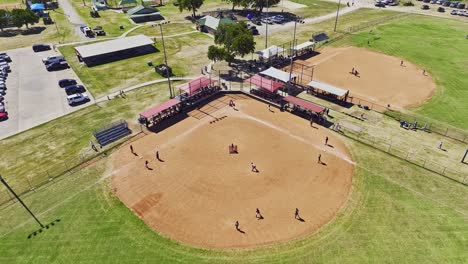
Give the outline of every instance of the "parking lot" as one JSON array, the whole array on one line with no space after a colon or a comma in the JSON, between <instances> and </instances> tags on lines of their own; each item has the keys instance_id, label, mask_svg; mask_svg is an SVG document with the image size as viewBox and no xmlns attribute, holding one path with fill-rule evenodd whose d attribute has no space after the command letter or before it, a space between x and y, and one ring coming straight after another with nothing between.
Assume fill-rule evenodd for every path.
<instances>
[{"instance_id":1,"label":"parking lot","mask_svg":"<svg viewBox=\"0 0 468 264\"><path fill-rule=\"evenodd\" d=\"M59 54L52 50L35 53L31 47L17 49L6 51L13 61L10 64L11 70L6 81L7 88L5 98L5 107L9 115L9 119L4 121L0 122L0 139L15 134L46 122L84 107L95 101L87 91L87 93L90 97L90 102L77 106L70 107L67 102L67 96L64 90L58 86L58 80L68 78L76 79L80 85L81 82L71 68L70 69L48 72L41 59L51 55Z\"/></svg>"}]
</instances>

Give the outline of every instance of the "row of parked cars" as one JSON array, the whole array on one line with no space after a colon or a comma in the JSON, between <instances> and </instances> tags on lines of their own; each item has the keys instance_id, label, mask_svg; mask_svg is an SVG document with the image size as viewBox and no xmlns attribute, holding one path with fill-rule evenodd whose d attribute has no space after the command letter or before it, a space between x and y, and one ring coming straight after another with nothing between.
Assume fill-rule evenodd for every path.
<instances>
[{"instance_id":1,"label":"row of parked cars","mask_svg":"<svg viewBox=\"0 0 468 264\"><path fill-rule=\"evenodd\" d=\"M461 2L444 0L419 0L417 1L421 1L425 3L436 4L446 7L448 7L460 9L468 9L466 4Z\"/></svg>"},{"instance_id":2,"label":"row of parked cars","mask_svg":"<svg viewBox=\"0 0 468 264\"><path fill-rule=\"evenodd\" d=\"M106 33L101 26L97 26L92 29L86 25L80 25L80 30L85 36L89 38L93 38L96 36L105 36L106 34Z\"/></svg>"},{"instance_id":3,"label":"row of parked cars","mask_svg":"<svg viewBox=\"0 0 468 264\"><path fill-rule=\"evenodd\" d=\"M67 101L70 106L79 105L77 104L85 103L89 101L89 97L86 93L86 88L82 85L77 84L77 81L73 79L63 79L58 82L59 87L63 88L64 90L67 95Z\"/></svg>"},{"instance_id":4,"label":"row of parked cars","mask_svg":"<svg viewBox=\"0 0 468 264\"><path fill-rule=\"evenodd\" d=\"M399 4L399 1L397 0L376 0L376 2L375 6L378 7L385 7L387 5L391 6L395 6Z\"/></svg>"},{"instance_id":5,"label":"row of parked cars","mask_svg":"<svg viewBox=\"0 0 468 264\"><path fill-rule=\"evenodd\" d=\"M12 61L8 54L4 53L0 53L0 121L4 121L4 120L8 119L8 113L5 106L5 98L7 86L6 88L6 82L8 75L8 73L12 71L11 70L9 63Z\"/></svg>"}]
</instances>

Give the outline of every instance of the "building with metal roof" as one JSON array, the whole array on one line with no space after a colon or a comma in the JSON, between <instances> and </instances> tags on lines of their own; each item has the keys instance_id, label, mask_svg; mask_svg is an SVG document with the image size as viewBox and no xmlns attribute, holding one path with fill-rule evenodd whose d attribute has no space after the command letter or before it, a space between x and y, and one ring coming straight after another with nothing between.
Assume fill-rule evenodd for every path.
<instances>
[{"instance_id":1,"label":"building with metal roof","mask_svg":"<svg viewBox=\"0 0 468 264\"><path fill-rule=\"evenodd\" d=\"M103 41L92 44L79 46L75 47L75 51L77 56L80 61L85 63L88 66L92 66L118 60L139 56L157 51L157 50L153 45L154 43L152 39L144 35L139 35L135 36L115 39L107 41Z\"/></svg>"},{"instance_id":2,"label":"building with metal roof","mask_svg":"<svg viewBox=\"0 0 468 264\"><path fill-rule=\"evenodd\" d=\"M138 5L128 10L127 13L132 20L137 23L151 21L159 20L163 20L165 19L161 16L160 11L155 8L148 6Z\"/></svg>"},{"instance_id":3,"label":"building with metal roof","mask_svg":"<svg viewBox=\"0 0 468 264\"><path fill-rule=\"evenodd\" d=\"M229 18L223 18L219 19L208 15L203 17L198 20L198 23L202 31L210 33L214 33L220 25L225 24L235 24L235 22Z\"/></svg>"}]
</instances>

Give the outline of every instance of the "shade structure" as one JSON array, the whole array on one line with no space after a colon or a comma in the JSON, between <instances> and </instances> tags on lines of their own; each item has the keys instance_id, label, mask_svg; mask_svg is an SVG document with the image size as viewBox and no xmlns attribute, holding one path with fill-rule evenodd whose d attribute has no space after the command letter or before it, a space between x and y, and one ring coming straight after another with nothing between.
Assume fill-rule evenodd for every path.
<instances>
[{"instance_id":1,"label":"shade structure","mask_svg":"<svg viewBox=\"0 0 468 264\"><path fill-rule=\"evenodd\" d=\"M331 94L333 94L339 97L345 96L348 92L348 90L341 89L328 84L317 81L310 81L312 82L308 83L308 86L312 87L315 89L321 90Z\"/></svg>"},{"instance_id":2,"label":"shade structure","mask_svg":"<svg viewBox=\"0 0 468 264\"><path fill-rule=\"evenodd\" d=\"M260 74L271 77L275 79L283 82L286 83L289 81L290 73L277 69L273 67L271 67L266 70L261 72L260 73ZM292 73L291 75L291 79L293 79L298 76L297 75Z\"/></svg>"},{"instance_id":3,"label":"shade structure","mask_svg":"<svg viewBox=\"0 0 468 264\"><path fill-rule=\"evenodd\" d=\"M45 9L45 5L40 3L38 3L30 5L30 9L33 11L39 10L43 10Z\"/></svg>"},{"instance_id":4,"label":"shade structure","mask_svg":"<svg viewBox=\"0 0 468 264\"><path fill-rule=\"evenodd\" d=\"M274 45L266 49L259 51L255 52L258 54L262 57L266 59L268 59L271 57L273 57L284 51L284 49L280 47Z\"/></svg>"},{"instance_id":5,"label":"shade structure","mask_svg":"<svg viewBox=\"0 0 468 264\"><path fill-rule=\"evenodd\" d=\"M146 110L145 111L140 113L140 116L146 118L150 118L157 114L162 112L180 103L181 102L179 99L175 98L161 104Z\"/></svg>"},{"instance_id":6,"label":"shade structure","mask_svg":"<svg viewBox=\"0 0 468 264\"><path fill-rule=\"evenodd\" d=\"M326 108L321 106L299 98L291 96L286 96L288 97L284 97L283 100L289 103L291 103L305 109L312 111L316 113L322 113L324 112Z\"/></svg>"},{"instance_id":7,"label":"shade structure","mask_svg":"<svg viewBox=\"0 0 468 264\"><path fill-rule=\"evenodd\" d=\"M274 93L279 89L285 85L285 84L260 76L262 75L257 74L244 81L252 84L258 87L268 91L272 93Z\"/></svg>"},{"instance_id":8,"label":"shade structure","mask_svg":"<svg viewBox=\"0 0 468 264\"><path fill-rule=\"evenodd\" d=\"M303 49L307 48L314 45L315 43L316 42L307 41L305 42L293 47L293 48L295 51L299 51Z\"/></svg>"},{"instance_id":9,"label":"shade structure","mask_svg":"<svg viewBox=\"0 0 468 264\"><path fill-rule=\"evenodd\" d=\"M207 77L203 76L199 76L191 81L180 86L179 85L179 89L183 90L189 94L190 95L191 95L196 91L204 87L208 86L213 83L217 82L217 81Z\"/></svg>"}]
</instances>

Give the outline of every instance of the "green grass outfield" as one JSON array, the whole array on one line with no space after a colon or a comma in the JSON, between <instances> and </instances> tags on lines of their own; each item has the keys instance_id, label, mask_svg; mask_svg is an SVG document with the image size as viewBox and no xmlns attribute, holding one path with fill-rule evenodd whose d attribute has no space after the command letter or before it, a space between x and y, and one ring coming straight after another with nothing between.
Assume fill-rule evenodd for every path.
<instances>
[{"instance_id":1,"label":"green grass outfield","mask_svg":"<svg viewBox=\"0 0 468 264\"><path fill-rule=\"evenodd\" d=\"M436 94L427 103L413 110L417 113L463 129L468 129L468 43L467 35L468 23L460 22L446 19L414 15L376 28L352 35L336 44L341 45L353 45L366 48L403 58L427 70L435 79L437 86ZM370 45L366 44L369 39Z\"/></svg>"},{"instance_id":2,"label":"green grass outfield","mask_svg":"<svg viewBox=\"0 0 468 264\"><path fill-rule=\"evenodd\" d=\"M285 244L254 250L242 250L222 251L198 249L182 245L161 236L151 230L112 194L109 179L106 173L106 159L97 162L77 174L65 176L59 182L26 197L25 200L35 212L45 212L39 216L46 223L58 218L62 221L55 226L31 239L25 238L37 226L31 221L17 228L19 224L29 219L25 212L17 203L1 210L0 232L1 236L0 263L464 263L468 257L468 191L467 187L430 173L353 142L347 143L359 165L354 179L351 197L346 207L335 220L313 236Z\"/></svg>"}]
</instances>

